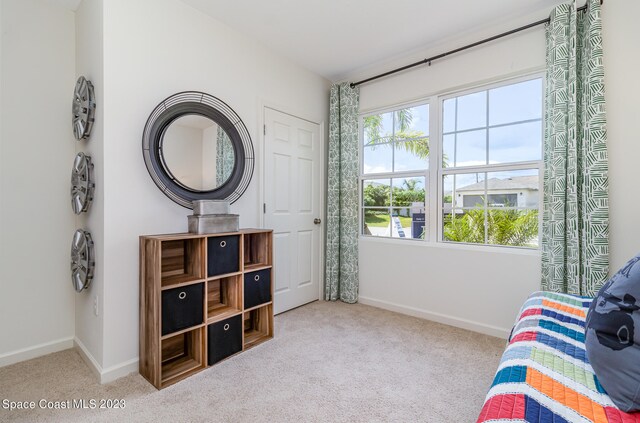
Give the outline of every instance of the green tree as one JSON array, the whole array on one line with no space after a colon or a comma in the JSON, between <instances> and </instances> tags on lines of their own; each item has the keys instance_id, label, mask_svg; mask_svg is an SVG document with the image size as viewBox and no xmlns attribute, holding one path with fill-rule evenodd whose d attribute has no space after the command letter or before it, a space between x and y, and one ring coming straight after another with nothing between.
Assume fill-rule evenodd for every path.
<instances>
[{"instance_id":1,"label":"green tree","mask_svg":"<svg viewBox=\"0 0 640 423\"><path fill-rule=\"evenodd\" d=\"M487 243L492 245L523 246L531 245L533 240L538 236L538 210L519 210L509 209L499 210L493 209L488 211L486 218L487 228ZM463 216L456 216L452 215L446 218L444 224L444 235L446 240L471 243L485 243L485 213L483 208L468 210Z\"/></svg>"},{"instance_id":2,"label":"green tree","mask_svg":"<svg viewBox=\"0 0 640 423\"><path fill-rule=\"evenodd\" d=\"M410 130L413 119L413 114L411 109L402 109L394 112L396 127L395 134L388 132L382 133L383 125L383 115L373 115L365 117L363 121L365 137L368 141L367 145L375 149L376 144L385 143L389 142L394 134L395 141L404 141L402 142L396 142L396 146L405 150L424 159L428 159L429 149L429 139L422 131Z\"/></svg>"},{"instance_id":3,"label":"green tree","mask_svg":"<svg viewBox=\"0 0 640 423\"><path fill-rule=\"evenodd\" d=\"M388 207L390 204L390 188L388 185L376 184L368 184L364 186L363 194L364 206L377 207Z\"/></svg>"}]
</instances>

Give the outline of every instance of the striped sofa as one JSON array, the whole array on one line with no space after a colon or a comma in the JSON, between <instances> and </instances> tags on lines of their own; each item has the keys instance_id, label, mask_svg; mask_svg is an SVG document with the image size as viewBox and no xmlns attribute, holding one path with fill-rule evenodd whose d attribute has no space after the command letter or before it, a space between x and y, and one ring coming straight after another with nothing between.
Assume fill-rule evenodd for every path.
<instances>
[{"instance_id":1,"label":"striped sofa","mask_svg":"<svg viewBox=\"0 0 640 423\"><path fill-rule=\"evenodd\" d=\"M507 346L477 422L533 422L538 423L593 422L640 423L640 412L631 414L620 411L613 403L600 384L588 360L584 346L585 334L585 318L592 298L546 292L536 292L527 299L520 312Z\"/></svg>"}]
</instances>

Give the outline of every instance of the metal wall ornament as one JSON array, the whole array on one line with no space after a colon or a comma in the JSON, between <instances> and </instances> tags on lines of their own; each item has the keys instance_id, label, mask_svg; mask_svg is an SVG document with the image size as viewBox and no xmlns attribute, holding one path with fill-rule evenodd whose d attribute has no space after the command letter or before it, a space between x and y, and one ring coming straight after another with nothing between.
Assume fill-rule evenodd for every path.
<instances>
[{"instance_id":1,"label":"metal wall ornament","mask_svg":"<svg viewBox=\"0 0 640 423\"><path fill-rule=\"evenodd\" d=\"M77 81L74 92L74 96L72 106L72 122L74 135L77 140L88 139L94 122L96 105L93 84L83 76L80 76Z\"/></svg>"},{"instance_id":2,"label":"metal wall ornament","mask_svg":"<svg viewBox=\"0 0 640 423\"><path fill-rule=\"evenodd\" d=\"M72 284L76 292L80 292L89 287L93 278L95 265L94 252L94 245L90 232L78 228L74 234L71 247L71 278Z\"/></svg>"},{"instance_id":3,"label":"metal wall ornament","mask_svg":"<svg viewBox=\"0 0 640 423\"><path fill-rule=\"evenodd\" d=\"M74 213L78 215L83 212L87 212L92 201L94 193L95 184L93 180L93 170L94 166L91 160L91 157L81 152L76 155L74 161L71 176L71 203Z\"/></svg>"}]
</instances>

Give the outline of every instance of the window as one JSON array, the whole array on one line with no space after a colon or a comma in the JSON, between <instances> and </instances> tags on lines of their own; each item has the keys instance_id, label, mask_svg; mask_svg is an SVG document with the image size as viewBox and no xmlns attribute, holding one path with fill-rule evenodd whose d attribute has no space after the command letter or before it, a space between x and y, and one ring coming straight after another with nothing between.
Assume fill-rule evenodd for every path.
<instances>
[{"instance_id":1,"label":"window","mask_svg":"<svg viewBox=\"0 0 640 423\"><path fill-rule=\"evenodd\" d=\"M363 143L362 148L362 233L366 235L402 238L424 238L425 204L426 199L429 161L429 105L422 104L379 114L365 116L362 120Z\"/></svg>"},{"instance_id":2,"label":"window","mask_svg":"<svg viewBox=\"0 0 640 423\"><path fill-rule=\"evenodd\" d=\"M540 193L540 175L542 152L542 77L529 77L455 94L431 98L420 104L362 116L361 186L362 190L362 235L419 239L431 241L538 248ZM431 158L429 130L440 135L432 140L431 146L438 154ZM429 210L440 210L431 221Z\"/></svg>"}]
</instances>

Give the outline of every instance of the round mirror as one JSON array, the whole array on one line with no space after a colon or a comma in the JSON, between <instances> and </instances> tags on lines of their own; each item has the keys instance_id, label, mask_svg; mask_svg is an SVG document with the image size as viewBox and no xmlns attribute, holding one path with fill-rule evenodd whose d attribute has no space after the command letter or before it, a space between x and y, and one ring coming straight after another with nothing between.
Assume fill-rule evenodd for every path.
<instances>
[{"instance_id":1,"label":"round mirror","mask_svg":"<svg viewBox=\"0 0 640 423\"><path fill-rule=\"evenodd\" d=\"M213 120L201 115L189 114L180 117L173 121L166 129L162 138L162 152L163 164L167 172L172 175L175 181L188 189L196 191L209 191L214 190L226 183L231 175L235 164L235 154L228 134Z\"/></svg>"},{"instance_id":2,"label":"round mirror","mask_svg":"<svg viewBox=\"0 0 640 423\"><path fill-rule=\"evenodd\" d=\"M150 175L162 192L175 202L187 208L193 208L192 202L196 200L223 200L233 203L242 195L248 186L252 176L254 165L254 152L250 136L240 117L225 103L217 98L201 92L188 91L175 94L158 104L149 117L145 126L142 139L143 158Z\"/></svg>"}]
</instances>

